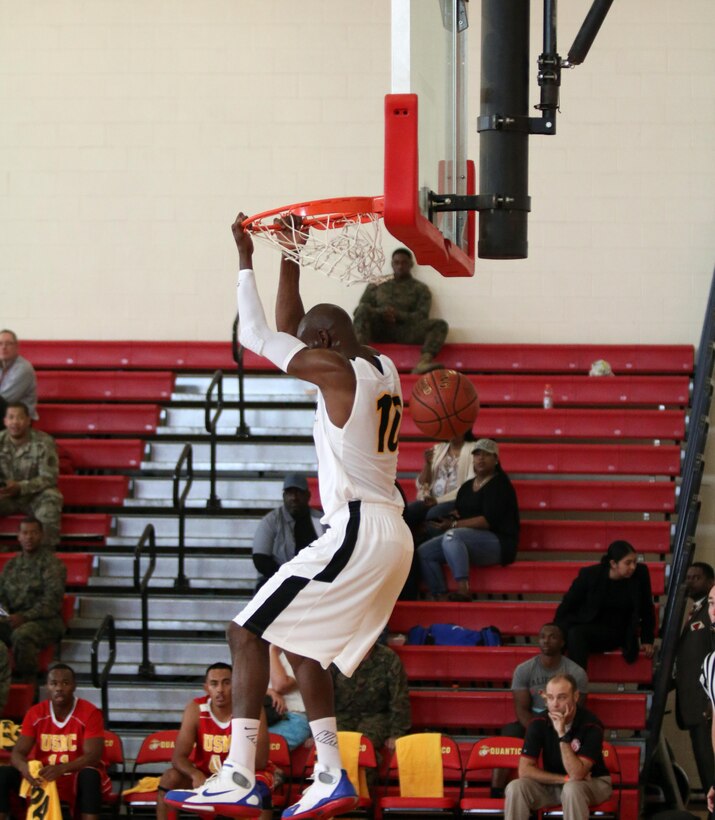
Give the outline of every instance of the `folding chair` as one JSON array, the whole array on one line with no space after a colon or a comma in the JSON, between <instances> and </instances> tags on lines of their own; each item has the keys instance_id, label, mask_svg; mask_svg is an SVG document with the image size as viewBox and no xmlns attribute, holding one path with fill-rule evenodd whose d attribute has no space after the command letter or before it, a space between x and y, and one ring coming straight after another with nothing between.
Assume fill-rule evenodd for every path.
<instances>
[{"instance_id":1,"label":"folding chair","mask_svg":"<svg viewBox=\"0 0 715 820\"><path fill-rule=\"evenodd\" d=\"M109 730L104 730L104 748L102 759L113 782L118 780L118 788L111 793L104 801L112 808L112 815L117 815L121 804L121 795L124 784L126 769L122 740L117 734Z\"/></svg>"},{"instance_id":2,"label":"folding chair","mask_svg":"<svg viewBox=\"0 0 715 820\"><path fill-rule=\"evenodd\" d=\"M269 760L284 774L281 782L280 776L276 777L272 798L274 808L281 809L289 805L289 800L293 778L290 751L287 743L284 737L273 733L269 733Z\"/></svg>"},{"instance_id":3,"label":"folding chair","mask_svg":"<svg viewBox=\"0 0 715 820\"><path fill-rule=\"evenodd\" d=\"M144 769L140 776L160 775L171 761L173 754L179 730L164 730L155 732L147 736L142 743L133 766L131 779L134 787L139 781L140 777L136 772L140 767ZM140 811L151 812L153 816L157 800L157 789L124 794L122 800L129 814L134 814ZM152 767L148 772L146 767Z\"/></svg>"},{"instance_id":4,"label":"folding chair","mask_svg":"<svg viewBox=\"0 0 715 820\"><path fill-rule=\"evenodd\" d=\"M411 775L409 763L403 759L401 763L397 748L389 764L385 794L379 800L380 810L386 814L455 814L458 810L461 794L463 772L460 751L457 743L451 738L445 735L439 735L441 761L435 761L433 765L442 767L442 795L422 796L412 796L405 793L404 783ZM410 735L409 738L431 736L426 733L422 735Z\"/></svg>"},{"instance_id":5,"label":"folding chair","mask_svg":"<svg viewBox=\"0 0 715 820\"><path fill-rule=\"evenodd\" d=\"M613 785L613 792L610 798L598 804L590 806L590 815L600 818L619 818L621 814L621 769L620 762L616 748L610 743L604 740L602 749L603 759L611 777ZM544 818L552 818L563 817L563 810L560 806L542 808L540 815Z\"/></svg>"},{"instance_id":6,"label":"folding chair","mask_svg":"<svg viewBox=\"0 0 715 820\"><path fill-rule=\"evenodd\" d=\"M367 736L360 734L359 749L357 763L358 771L377 770L377 759L372 742ZM372 795L361 794L357 806L348 814L352 815L356 812L361 812L371 816L373 812L374 801ZM355 734L351 732L342 732L338 731L338 742L344 765L346 756L344 751L348 736ZM306 761L303 780L305 780L309 772L312 772L316 756L315 747L312 747ZM360 792L359 783L352 782L359 794Z\"/></svg>"},{"instance_id":7,"label":"folding chair","mask_svg":"<svg viewBox=\"0 0 715 820\"><path fill-rule=\"evenodd\" d=\"M490 798L489 793L489 783L486 788L487 794L483 794L485 787L472 784L472 780L482 779L484 774L492 771L496 768L518 770L523 743L522 739L505 736L501 737L483 738L472 747L465 769L463 795L460 804L462 814L504 814L504 798Z\"/></svg>"}]
</instances>

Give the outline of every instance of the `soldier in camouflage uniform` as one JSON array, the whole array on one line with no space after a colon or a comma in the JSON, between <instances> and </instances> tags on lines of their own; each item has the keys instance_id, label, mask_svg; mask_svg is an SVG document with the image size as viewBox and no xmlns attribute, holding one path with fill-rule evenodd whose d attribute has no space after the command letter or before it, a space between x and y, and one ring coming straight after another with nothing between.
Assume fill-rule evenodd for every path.
<instances>
[{"instance_id":1,"label":"soldier in camouflage uniform","mask_svg":"<svg viewBox=\"0 0 715 820\"><path fill-rule=\"evenodd\" d=\"M377 753L385 746L393 751L396 739L408 733L411 726L411 713L406 673L398 655L389 648L378 643L374 645L349 679L332 666L338 731L356 731L366 735L372 742Z\"/></svg>"},{"instance_id":2,"label":"soldier in camouflage uniform","mask_svg":"<svg viewBox=\"0 0 715 820\"><path fill-rule=\"evenodd\" d=\"M38 654L41 649L59 641L64 633L65 626L61 616L66 577L66 567L50 549L42 547L43 533L41 522L29 516L21 522L18 537L22 550L8 562L0 575L0 602L7 615L0 618L0 712L8 697L11 674L8 646L12 646L16 678L24 681L35 682L38 670Z\"/></svg>"},{"instance_id":3,"label":"soldier in camouflage uniform","mask_svg":"<svg viewBox=\"0 0 715 820\"><path fill-rule=\"evenodd\" d=\"M59 540L60 526L63 498L57 487L59 464L54 441L48 434L32 429L30 416L25 405L21 403L10 403L7 408L4 419L6 429L0 435L0 493L0 516L22 513L36 517L43 525L46 546L54 547Z\"/></svg>"},{"instance_id":4,"label":"soldier in camouflage uniform","mask_svg":"<svg viewBox=\"0 0 715 820\"><path fill-rule=\"evenodd\" d=\"M383 343L422 344L421 358L412 372L425 373L442 366L433 360L446 340L448 324L442 319L429 319L431 296L429 288L412 276L413 256L407 248L398 248L393 252L392 259L393 278L379 285L371 284L367 286L354 313L354 327L358 339L362 344Z\"/></svg>"}]
</instances>

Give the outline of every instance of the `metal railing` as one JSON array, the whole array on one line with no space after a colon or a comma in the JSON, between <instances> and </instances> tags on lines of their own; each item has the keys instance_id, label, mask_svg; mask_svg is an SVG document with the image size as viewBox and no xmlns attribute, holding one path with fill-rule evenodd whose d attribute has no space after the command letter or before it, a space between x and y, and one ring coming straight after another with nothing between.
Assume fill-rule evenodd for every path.
<instances>
[{"instance_id":1,"label":"metal railing","mask_svg":"<svg viewBox=\"0 0 715 820\"><path fill-rule=\"evenodd\" d=\"M109 726L108 685L109 674L116 659L116 634L114 618L111 614L107 614L93 637L90 651L91 669L91 679L94 687L100 689L101 695L101 705L105 726ZM99 649L106 634L109 644L109 654L101 672L99 670Z\"/></svg>"},{"instance_id":2,"label":"metal railing","mask_svg":"<svg viewBox=\"0 0 715 820\"><path fill-rule=\"evenodd\" d=\"M207 510L217 510L221 508L221 501L216 492L216 464L217 434L217 424L223 410L224 401L223 396L223 370L216 370L205 394L205 428L210 437L210 493L206 503ZM212 416L214 405L212 397L215 388L217 392L217 398L215 404L215 411Z\"/></svg>"},{"instance_id":3,"label":"metal railing","mask_svg":"<svg viewBox=\"0 0 715 820\"><path fill-rule=\"evenodd\" d=\"M653 675L654 688L647 724L647 737L642 782L647 783L655 757L659 757L659 763L665 764L661 731L666 702L671 681L686 601L685 576L692 562L695 549L695 537L700 507L699 493L704 467L704 452L709 429L715 337L715 275L712 280L695 367L695 375L678 505L678 517L673 537L671 571L661 631L661 645Z\"/></svg>"},{"instance_id":4,"label":"metal railing","mask_svg":"<svg viewBox=\"0 0 715 820\"><path fill-rule=\"evenodd\" d=\"M156 566L156 542L155 529L152 524L147 524L135 548L133 568L134 572L134 589L139 593L141 600L141 626L142 660L138 668L139 676L146 679L151 679L155 677L155 668L149 657L149 626L148 609L149 583ZM141 560L144 547L148 547L149 555L149 563L144 576L140 579Z\"/></svg>"},{"instance_id":5,"label":"metal railing","mask_svg":"<svg viewBox=\"0 0 715 820\"><path fill-rule=\"evenodd\" d=\"M232 352L234 361L237 365L238 395L239 425L236 431L236 435L241 438L247 438L250 434L250 430L245 420L244 379L244 374L243 357L244 349L238 340L238 333L239 317L237 313L233 323L232 332Z\"/></svg>"},{"instance_id":6,"label":"metal railing","mask_svg":"<svg viewBox=\"0 0 715 820\"><path fill-rule=\"evenodd\" d=\"M186 500L193 483L193 452L191 444L187 443L183 448L174 470L173 477L173 508L178 514L178 563L177 576L174 582L174 588L178 590L188 590L190 585L189 581L185 574L185 534ZM186 464L186 483L181 491L179 491L182 477L182 469Z\"/></svg>"}]
</instances>

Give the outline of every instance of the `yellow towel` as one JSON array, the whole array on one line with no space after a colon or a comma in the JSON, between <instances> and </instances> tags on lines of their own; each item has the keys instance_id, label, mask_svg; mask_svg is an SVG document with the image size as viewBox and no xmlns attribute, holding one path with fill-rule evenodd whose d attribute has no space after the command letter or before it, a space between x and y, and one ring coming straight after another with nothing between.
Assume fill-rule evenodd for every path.
<instances>
[{"instance_id":1,"label":"yellow towel","mask_svg":"<svg viewBox=\"0 0 715 820\"><path fill-rule=\"evenodd\" d=\"M13 748L19 736L20 730L20 726L12 721L5 719L0 721L0 749L8 750Z\"/></svg>"},{"instance_id":2,"label":"yellow towel","mask_svg":"<svg viewBox=\"0 0 715 820\"><path fill-rule=\"evenodd\" d=\"M437 733L412 734L396 740L396 750L400 788L400 796L405 797L444 797L444 788L441 743L441 734Z\"/></svg>"},{"instance_id":3,"label":"yellow towel","mask_svg":"<svg viewBox=\"0 0 715 820\"><path fill-rule=\"evenodd\" d=\"M146 776L140 779L136 785L122 792L122 796L137 793L153 792L158 790L160 779L159 777Z\"/></svg>"},{"instance_id":4,"label":"yellow towel","mask_svg":"<svg viewBox=\"0 0 715 820\"><path fill-rule=\"evenodd\" d=\"M23 779L20 790L20 797L28 797L26 820L62 820L60 804L56 782L45 783L43 787L32 787L27 780ZM30 774L33 778L37 778L38 773L42 767L42 763L37 760L32 760L27 762Z\"/></svg>"},{"instance_id":5,"label":"yellow towel","mask_svg":"<svg viewBox=\"0 0 715 820\"><path fill-rule=\"evenodd\" d=\"M359 766L360 746L362 735L358 732L339 731L338 734L338 744L342 762L350 780L360 797L369 797L369 792L366 775L365 768Z\"/></svg>"}]
</instances>

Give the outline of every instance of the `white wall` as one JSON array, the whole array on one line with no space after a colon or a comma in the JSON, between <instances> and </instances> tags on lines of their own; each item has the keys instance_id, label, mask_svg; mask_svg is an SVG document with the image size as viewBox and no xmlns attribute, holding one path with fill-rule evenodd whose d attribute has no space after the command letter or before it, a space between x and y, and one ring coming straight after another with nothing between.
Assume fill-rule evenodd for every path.
<instances>
[{"instance_id":1,"label":"white wall","mask_svg":"<svg viewBox=\"0 0 715 820\"><path fill-rule=\"evenodd\" d=\"M386 0L355 2L252 0L53 0L0 0L0 299L3 323L26 337L225 339L233 313L234 252L228 226L239 207L251 212L306 198L382 191L383 95L389 91L389 5ZM428 268L419 273L435 292L434 313L450 320L453 340L516 341L695 342L715 254L715 49L712 36L715 8L711 0L632 0L614 5L585 65L564 74L558 135L531 138L530 259L513 262L478 261L477 277L468 281L444 280ZM306 301L333 300L351 310L360 293L309 272L304 277ZM559 40L565 54L591 0L560 3ZM471 122L479 111L479 2L471 3ZM272 300L277 260L267 251L256 257L267 303ZM534 4L532 65L540 48L540 4ZM478 157L477 134L473 129L472 156ZM533 102L539 92L532 78Z\"/></svg>"}]
</instances>

